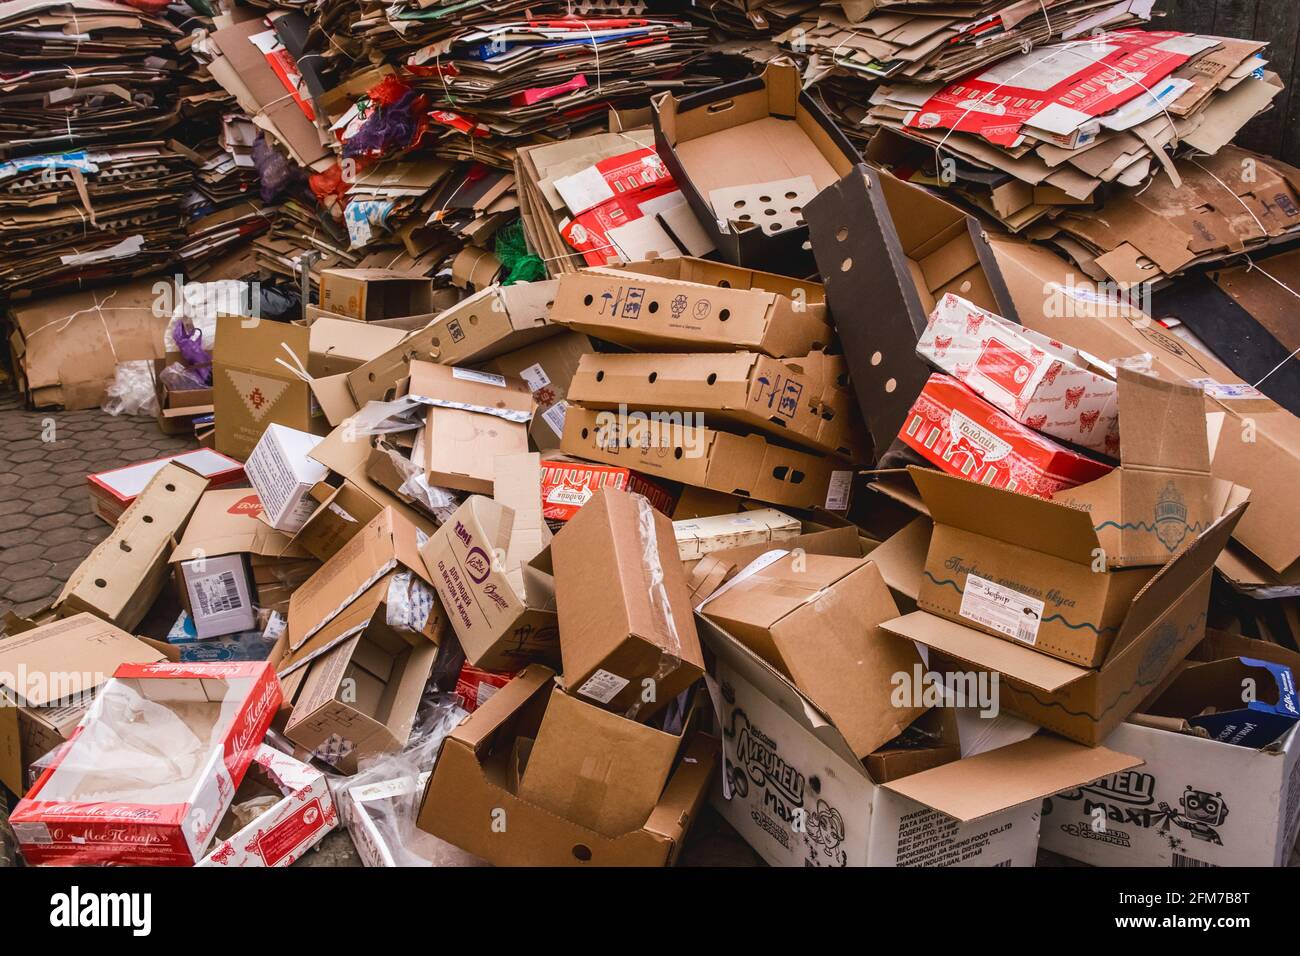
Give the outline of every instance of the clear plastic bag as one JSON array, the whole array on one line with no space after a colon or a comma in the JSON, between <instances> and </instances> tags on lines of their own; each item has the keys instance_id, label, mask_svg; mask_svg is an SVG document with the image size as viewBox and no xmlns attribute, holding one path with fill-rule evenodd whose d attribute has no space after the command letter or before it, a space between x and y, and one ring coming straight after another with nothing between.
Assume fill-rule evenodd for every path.
<instances>
[{"instance_id":1,"label":"clear plastic bag","mask_svg":"<svg viewBox=\"0 0 1300 956\"><path fill-rule=\"evenodd\" d=\"M158 415L158 408L152 363L148 360L121 362L117 367L114 381L107 386L102 409L112 415L140 415L152 417Z\"/></svg>"},{"instance_id":2,"label":"clear plastic bag","mask_svg":"<svg viewBox=\"0 0 1300 956\"><path fill-rule=\"evenodd\" d=\"M196 369L179 362L174 362L164 368L159 374L159 378L170 392L174 392L204 388L210 387L210 381Z\"/></svg>"}]
</instances>

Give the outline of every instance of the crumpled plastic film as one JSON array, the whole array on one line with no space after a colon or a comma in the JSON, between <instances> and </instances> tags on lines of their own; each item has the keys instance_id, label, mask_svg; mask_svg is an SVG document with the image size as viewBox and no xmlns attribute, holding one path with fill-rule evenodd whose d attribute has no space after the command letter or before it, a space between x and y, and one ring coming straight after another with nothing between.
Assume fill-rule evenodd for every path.
<instances>
[{"instance_id":1,"label":"crumpled plastic film","mask_svg":"<svg viewBox=\"0 0 1300 956\"><path fill-rule=\"evenodd\" d=\"M404 570L392 574L386 598L386 623L394 629L419 634L426 626L434 604L435 597L432 589L410 571Z\"/></svg>"},{"instance_id":2,"label":"crumpled plastic film","mask_svg":"<svg viewBox=\"0 0 1300 956\"><path fill-rule=\"evenodd\" d=\"M114 381L107 386L102 409L111 415L131 415L156 416L159 412L154 381L152 362L148 360L126 361L117 365Z\"/></svg>"},{"instance_id":3,"label":"crumpled plastic film","mask_svg":"<svg viewBox=\"0 0 1300 956\"><path fill-rule=\"evenodd\" d=\"M659 664L651 679L656 684L675 671L680 664L681 642L676 626L664 581L664 570L660 561L654 517L656 513L647 498L638 494L633 494L638 514L638 534L641 547L641 558L648 582L648 595L659 622L669 639L670 648L662 648ZM634 718L646 702L639 697L625 715L629 718Z\"/></svg>"},{"instance_id":4,"label":"crumpled plastic film","mask_svg":"<svg viewBox=\"0 0 1300 956\"><path fill-rule=\"evenodd\" d=\"M454 694L435 691L424 703L406 747L400 752L379 755L365 762L356 774L332 783L336 803L340 808L342 820L357 844L374 848L386 864L396 866L484 866L483 861L417 828L415 822L424 789L423 778L432 768L444 740L467 715Z\"/></svg>"},{"instance_id":5,"label":"crumpled plastic film","mask_svg":"<svg viewBox=\"0 0 1300 956\"><path fill-rule=\"evenodd\" d=\"M347 420L347 427L356 435L373 435L413 430L422 426L424 417L423 403L412 397L406 397L387 402L371 401Z\"/></svg>"},{"instance_id":6,"label":"crumpled plastic film","mask_svg":"<svg viewBox=\"0 0 1300 956\"><path fill-rule=\"evenodd\" d=\"M463 496L443 487L430 485L423 471L402 456L396 455L400 461L399 468L407 475L398 489L399 493L407 495L441 522L448 520L463 500Z\"/></svg>"},{"instance_id":7,"label":"crumpled plastic film","mask_svg":"<svg viewBox=\"0 0 1300 956\"><path fill-rule=\"evenodd\" d=\"M1149 353L1140 353L1135 355L1112 359L1108 364L1117 369L1122 368L1149 375L1153 374L1153 355Z\"/></svg>"}]
</instances>

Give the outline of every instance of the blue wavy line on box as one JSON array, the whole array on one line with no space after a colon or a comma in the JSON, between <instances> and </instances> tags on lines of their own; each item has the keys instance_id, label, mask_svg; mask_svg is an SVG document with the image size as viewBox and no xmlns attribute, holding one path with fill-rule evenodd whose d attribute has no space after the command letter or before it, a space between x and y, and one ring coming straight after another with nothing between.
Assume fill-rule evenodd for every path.
<instances>
[{"instance_id":1,"label":"blue wavy line on box","mask_svg":"<svg viewBox=\"0 0 1300 956\"><path fill-rule=\"evenodd\" d=\"M1054 614L1041 619L1043 624L1058 621L1068 628L1074 630L1087 629L1092 631L1100 636L1111 631L1118 631L1117 627L1098 628L1093 624L1086 622L1075 624L1071 622L1058 612ZM922 573L937 585L944 586L951 586L959 595L964 593L954 580L937 578L927 570Z\"/></svg>"}]
</instances>

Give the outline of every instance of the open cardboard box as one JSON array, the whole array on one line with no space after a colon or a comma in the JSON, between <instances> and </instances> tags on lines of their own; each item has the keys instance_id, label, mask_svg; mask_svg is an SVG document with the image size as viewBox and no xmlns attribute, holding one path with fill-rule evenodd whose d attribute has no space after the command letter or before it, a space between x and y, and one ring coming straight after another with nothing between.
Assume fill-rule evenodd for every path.
<instances>
[{"instance_id":1,"label":"open cardboard box","mask_svg":"<svg viewBox=\"0 0 1300 956\"><path fill-rule=\"evenodd\" d=\"M309 329L309 344L308 373L315 379L346 373L379 356L402 341L406 334L402 330L379 327L366 323L348 319L323 317L312 323Z\"/></svg>"},{"instance_id":2,"label":"open cardboard box","mask_svg":"<svg viewBox=\"0 0 1300 956\"><path fill-rule=\"evenodd\" d=\"M429 314L432 310L434 297L431 279L398 270L376 269L322 269L320 275L320 306L323 310L367 322L406 316Z\"/></svg>"},{"instance_id":3,"label":"open cardboard box","mask_svg":"<svg viewBox=\"0 0 1300 956\"><path fill-rule=\"evenodd\" d=\"M312 767L263 744L258 747L226 815L218 825L213 848L195 865L231 868L238 867L286 867L294 863L339 824L325 775ZM267 796L278 798L276 802L242 827L235 829L234 809L245 801Z\"/></svg>"},{"instance_id":4,"label":"open cardboard box","mask_svg":"<svg viewBox=\"0 0 1300 956\"><path fill-rule=\"evenodd\" d=\"M33 763L69 737L96 693L122 663L156 663L167 659L163 653L94 615L85 612L5 637L0 642L0 782L17 795L27 791L27 770Z\"/></svg>"},{"instance_id":5,"label":"open cardboard box","mask_svg":"<svg viewBox=\"0 0 1300 956\"><path fill-rule=\"evenodd\" d=\"M1105 361L1145 353L1152 355L1154 371L1169 381L1191 383L1204 389L1210 432L1211 472L1217 477L1252 489L1252 506L1237 526L1235 539L1279 575L1294 574L1300 558L1300 537L1293 532L1300 524L1300 497L1293 493L1300 470L1300 419L1258 392L1213 357L1180 339L1127 299L1079 282L1070 265L1046 249L1016 240L997 238L990 243L1007 285L1020 308L1020 318L1029 328L1081 348ZM1044 289L1049 290L1048 308L1043 309Z\"/></svg>"},{"instance_id":6,"label":"open cardboard box","mask_svg":"<svg viewBox=\"0 0 1300 956\"><path fill-rule=\"evenodd\" d=\"M806 247L808 231L802 210L816 195L849 172L860 154L825 114L812 95L804 91L798 66L783 57L767 65L763 73L678 99L671 92L652 101L656 149L704 229L724 260L739 265L807 274L813 271Z\"/></svg>"},{"instance_id":7,"label":"open cardboard box","mask_svg":"<svg viewBox=\"0 0 1300 956\"><path fill-rule=\"evenodd\" d=\"M850 461L870 462L870 447L851 391L843 357L819 352L780 361L752 351L696 354L595 353L583 357L568 391L571 399L589 409L673 410L700 414L706 423L756 430L772 438Z\"/></svg>"},{"instance_id":8,"label":"open cardboard box","mask_svg":"<svg viewBox=\"0 0 1300 956\"><path fill-rule=\"evenodd\" d=\"M542 452L557 450L563 430L569 387L582 356L593 352L589 336L563 328L558 334L552 335L484 362L480 366L483 370L523 380L529 385L538 406L528 430L532 446Z\"/></svg>"},{"instance_id":9,"label":"open cardboard box","mask_svg":"<svg viewBox=\"0 0 1300 956\"><path fill-rule=\"evenodd\" d=\"M1287 866L1300 823L1300 801L1290 798L1300 774L1300 730L1293 729L1263 749L1231 745L1179 731L1173 723L1143 713L1162 696L1159 689L1106 738L1106 745L1142 758L1145 765L1080 787L1070 788L1044 801L1042 848L1096 866ZM1300 674L1300 654L1272 643L1209 631L1183 666L1241 656L1273 662ZM1104 829L1097 829L1098 810L1104 817Z\"/></svg>"},{"instance_id":10,"label":"open cardboard box","mask_svg":"<svg viewBox=\"0 0 1300 956\"><path fill-rule=\"evenodd\" d=\"M438 363L448 365L467 365L480 363L542 340L564 330L548 321L548 313L554 301L558 284L555 279L504 286L494 285L487 287L440 313L428 328L430 347L439 350Z\"/></svg>"},{"instance_id":11,"label":"open cardboard box","mask_svg":"<svg viewBox=\"0 0 1300 956\"><path fill-rule=\"evenodd\" d=\"M419 828L497 865L667 866L675 862L687 832L716 776L717 741L699 733L686 742L646 820L617 835L607 835L567 819L526 799L510 786L512 776L517 778L521 741L536 740L549 705L554 699L554 672L534 663L489 699L447 737L426 788L417 821ZM523 770L523 781L536 766L530 756ZM503 831L496 822L503 811L509 826Z\"/></svg>"},{"instance_id":12,"label":"open cardboard box","mask_svg":"<svg viewBox=\"0 0 1300 956\"><path fill-rule=\"evenodd\" d=\"M1140 586L1114 589L1085 580L1117 573L1092 574L1089 563L1096 536L1085 514L1068 507L937 475L930 480L963 484L982 492L979 500L966 502L978 510L962 514L971 531L945 532L943 515L933 514L936 524L918 602L919 610L883 624L886 629L930 647L932 668L999 671L1001 708L1084 744L1097 745L1141 702L1142 695L1158 684L1203 636L1214 562L1247 506L1238 502ZM1020 579L1029 579L1044 599L1030 597L1020 590L989 581L1008 604L1058 606L1058 598L1071 582L1066 570L1095 606L1098 599L1119 610L1109 632L1083 638L1087 658L1099 661L1095 668L1067 662L1007 636L996 636L955 621L972 619L960 614L963 593L971 590L970 560L978 558L981 570L994 562ZM1078 629L1059 627L1045 617L1043 634L1064 645ZM1021 521L1009 530L1000 519L1017 516L999 512L1027 508L1034 514L1019 513ZM968 549L954 552L952 544L979 544L978 555ZM1000 535L1001 539L979 537L980 530ZM1118 574L1146 574L1150 569L1132 569Z\"/></svg>"},{"instance_id":13,"label":"open cardboard box","mask_svg":"<svg viewBox=\"0 0 1300 956\"><path fill-rule=\"evenodd\" d=\"M191 865L202 857L281 701L281 691L270 663L251 662L201 665L162 663L122 664L97 696L79 727L9 817L28 865L51 863L76 864ZM184 742L188 749L162 746L167 739Z\"/></svg>"},{"instance_id":14,"label":"open cardboard box","mask_svg":"<svg viewBox=\"0 0 1300 956\"><path fill-rule=\"evenodd\" d=\"M115 526L126 508L130 506L153 477L168 463L175 462L207 479L209 488L241 484L246 480L243 465L231 458L205 447L136 463L85 476L93 510L111 526Z\"/></svg>"},{"instance_id":15,"label":"open cardboard box","mask_svg":"<svg viewBox=\"0 0 1300 956\"><path fill-rule=\"evenodd\" d=\"M1018 317L979 222L922 187L912 185L860 164L806 206L813 248L861 410L879 454L888 448L902 427L907 412L931 373L927 363L916 354L917 343L937 302L950 291L1012 322Z\"/></svg>"},{"instance_id":16,"label":"open cardboard box","mask_svg":"<svg viewBox=\"0 0 1300 956\"><path fill-rule=\"evenodd\" d=\"M796 688L790 680L719 627L700 616L700 636L712 656L710 687L723 735L724 789L715 802L721 814L769 864L792 866L1033 866L1036 858L1039 813L1042 797L1138 765L1139 759L1103 748L1090 748L1042 734L882 783L874 779L829 715ZM889 719L893 706L888 697L863 695L858 707Z\"/></svg>"},{"instance_id":17,"label":"open cardboard box","mask_svg":"<svg viewBox=\"0 0 1300 956\"><path fill-rule=\"evenodd\" d=\"M620 418L621 413L590 410L574 406L568 410L561 448L564 453L611 465L623 465L662 479L795 508L823 507L834 512L848 509L853 470L821 455L789 448L766 441L760 434L741 436L683 422L681 414L662 422L646 416Z\"/></svg>"},{"instance_id":18,"label":"open cardboard box","mask_svg":"<svg viewBox=\"0 0 1300 956\"><path fill-rule=\"evenodd\" d=\"M834 339L821 284L697 259L682 257L583 270L561 276L549 320L588 334L640 350L677 351L755 351L775 357L800 356L828 347Z\"/></svg>"}]
</instances>

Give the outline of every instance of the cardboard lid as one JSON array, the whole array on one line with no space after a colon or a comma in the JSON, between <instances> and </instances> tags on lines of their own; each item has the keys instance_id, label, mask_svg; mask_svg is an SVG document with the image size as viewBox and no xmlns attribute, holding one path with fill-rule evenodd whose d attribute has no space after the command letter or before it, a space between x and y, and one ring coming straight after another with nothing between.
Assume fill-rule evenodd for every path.
<instances>
[{"instance_id":1,"label":"cardboard lid","mask_svg":"<svg viewBox=\"0 0 1300 956\"><path fill-rule=\"evenodd\" d=\"M461 724L449 736L466 744L477 751L488 738L526 703L544 688L552 684L556 676L555 672L540 664L529 664L508 683L484 702Z\"/></svg>"},{"instance_id":2,"label":"cardboard lid","mask_svg":"<svg viewBox=\"0 0 1300 956\"><path fill-rule=\"evenodd\" d=\"M885 788L940 811L965 823L1023 804L1038 801L1054 794L1144 764L1144 759L1098 747L1089 747L1050 735L1038 734L1023 741L950 763L884 784Z\"/></svg>"},{"instance_id":3,"label":"cardboard lid","mask_svg":"<svg viewBox=\"0 0 1300 956\"><path fill-rule=\"evenodd\" d=\"M272 528L259 517L262 513L262 505L256 492L248 488L210 489L204 492L191 516L180 541L172 552L169 561L174 562L192 559L200 555L215 557L228 554L247 553L268 557L307 558L312 557L304 548L292 542L290 535Z\"/></svg>"},{"instance_id":4,"label":"cardboard lid","mask_svg":"<svg viewBox=\"0 0 1300 956\"><path fill-rule=\"evenodd\" d=\"M0 640L0 685L23 706L42 707L86 693L106 682L121 664L161 662L167 658L130 634L89 613L81 613ZM19 684L18 675L26 675L27 680Z\"/></svg>"},{"instance_id":5,"label":"cardboard lid","mask_svg":"<svg viewBox=\"0 0 1300 956\"><path fill-rule=\"evenodd\" d=\"M884 622L881 626L892 633L905 637L981 668L994 671L1049 693L1053 693L1090 675L1093 671L1049 656L1026 646L984 633L926 612L918 611Z\"/></svg>"},{"instance_id":6,"label":"cardboard lid","mask_svg":"<svg viewBox=\"0 0 1300 956\"><path fill-rule=\"evenodd\" d=\"M493 414L494 410L515 416L521 413L531 416L535 406L532 390L520 379L479 372L452 366L445 366L414 359L410 364L409 395L428 399L455 407L469 406L470 410ZM516 416L506 420L517 420Z\"/></svg>"},{"instance_id":7,"label":"cardboard lid","mask_svg":"<svg viewBox=\"0 0 1300 956\"><path fill-rule=\"evenodd\" d=\"M908 470L936 524L946 525L1081 564L1091 564L1095 550L1101 547L1089 513L1035 497L992 487L930 469L910 466Z\"/></svg>"},{"instance_id":8,"label":"cardboard lid","mask_svg":"<svg viewBox=\"0 0 1300 956\"><path fill-rule=\"evenodd\" d=\"M280 358L294 368L306 369L310 351L310 330L306 327L266 320L253 320L238 316L218 316L216 339L213 350L214 366L228 366L255 369L279 378L298 379L296 373L277 363Z\"/></svg>"},{"instance_id":9,"label":"cardboard lid","mask_svg":"<svg viewBox=\"0 0 1300 956\"><path fill-rule=\"evenodd\" d=\"M1205 418L1205 397L1203 389L1196 386L1177 384L1120 367L1117 374L1121 438L1121 463L1126 468L1151 468L1208 474L1211 468Z\"/></svg>"}]
</instances>

